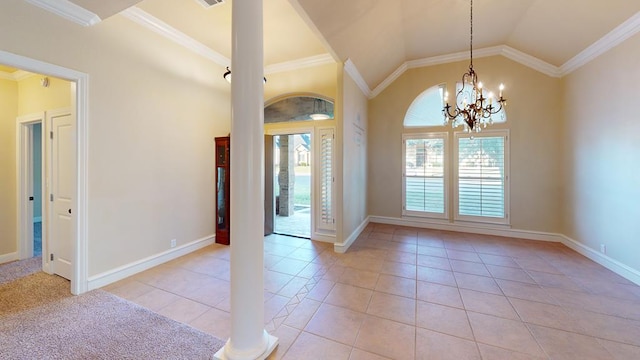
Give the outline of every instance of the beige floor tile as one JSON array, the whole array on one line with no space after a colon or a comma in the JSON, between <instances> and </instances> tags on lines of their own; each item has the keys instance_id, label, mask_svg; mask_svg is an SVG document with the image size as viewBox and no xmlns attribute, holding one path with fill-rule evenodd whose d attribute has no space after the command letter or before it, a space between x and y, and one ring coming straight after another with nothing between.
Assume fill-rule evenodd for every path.
<instances>
[{"instance_id":1,"label":"beige floor tile","mask_svg":"<svg viewBox=\"0 0 640 360\"><path fill-rule=\"evenodd\" d=\"M277 360L281 359L297 338L301 332L300 330L289 327L284 325L269 333L278 338L278 345L274 351L270 355L266 360Z\"/></svg>"},{"instance_id":2,"label":"beige floor tile","mask_svg":"<svg viewBox=\"0 0 640 360\"><path fill-rule=\"evenodd\" d=\"M128 300L133 300L139 297L156 289L155 287L149 285L136 280L130 280L126 279L113 285L109 292L115 295Z\"/></svg>"},{"instance_id":3,"label":"beige floor tile","mask_svg":"<svg viewBox=\"0 0 640 360\"><path fill-rule=\"evenodd\" d=\"M582 309L603 314L611 315L636 320L640 320L640 307L638 302L624 299L615 298L599 295L595 295L556 288L547 288L547 292L562 306L568 308L573 308Z\"/></svg>"},{"instance_id":4,"label":"beige floor tile","mask_svg":"<svg viewBox=\"0 0 640 360\"><path fill-rule=\"evenodd\" d=\"M521 353L514 351L501 348L480 343L478 345L481 355L483 359L494 360L544 360L548 358L545 356L535 356Z\"/></svg>"},{"instance_id":5,"label":"beige floor tile","mask_svg":"<svg viewBox=\"0 0 640 360\"><path fill-rule=\"evenodd\" d=\"M466 311L461 309L426 302L418 301L416 319L416 325L420 327L446 334L451 335L470 340L474 340L473 334L467 316Z\"/></svg>"},{"instance_id":6,"label":"beige floor tile","mask_svg":"<svg viewBox=\"0 0 640 360\"><path fill-rule=\"evenodd\" d=\"M457 287L457 283L453 272L429 267L417 266L417 280L430 282L445 285Z\"/></svg>"},{"instance_id":7,"label":"beige floor tile","mask_svg":"<svg viewBox=\"0 0 640 360\"><path fill-rule=\"evenodd\" d=\"M594 338L587 336L569 332L544 327L535 325L530 325L531 331L534 335L544 350L552 359L581 360L605 360L613 358L601 344Z\"/></svg>"},{"instance_id":8,"label":"beige floor tile","mask_svg":"<svg viewBox=\"0 0 640 360\"><path fill-rule=\"evenodd\" d=\"M379 318L374 316L368 316L366 317L356 340L355 347L363 350L394 359L413 360L416 344L415 340L416 328L413 326Z\"/></svg>"},{"instance_id":9,"label":"beige floor tile","mask_svg":"<svg viewBox=\"0 0 640 360\"><path fill-rule=\"evenodd\" d=\"M300 260L288 258L284 258L270 267L269 270L295 276L307 266L309 262L307 261Z\"/></svg>"},{"instance_id":10,"label":"beige floor tile","mask_svg":"<svg viewBox=\"0 0 640 360\"><path fill-rule=\"evenodd\" d=\"M344 284L336 284L326 298L325 302L334 305L360 312L365 312L369 304L373 291L371 290Z\"/></svg>"},{"instance_id":11,"label":"beige floor tile","mask_svg":"<svg viewBox=\"0 0 640 360\"><path fill-rule=\"evenodd\" d=\"M521 269L509 267L492 265L486 265L487 268L492 276L497 279L501 279L522 282L532 284L537 283L529 276L527 272Z\"/></svg>"},{"instance_id":12,"label":"beige floor tile","mask_svg":"<svg viewBox=\"0 0 640 360\"><path fill-rule=\"evenodd\" d=\"M160 289L155 289L132 300L134 302L140 305L156 312L166 306L182 298L177 295L170 293Z\"/></svg>"},{"instance_id":13,"label":"beige floor tile","mask_svg":"<svg viewBox=\"0 0 640 360\"><path fill-rule=\"evenodd\" d=\"M417 299L428 302L430 302L453 307L464 308L458 288L432 283L418 281L417 286Z\"/></svg>"},{"instance_id":14,"label":"beige floor tile","mask_svg":"<svg viewBox=\"0 0 640 360\"><path fill-rule=\"evenodd\" d=\"M417 253L419 255L424 255L447 258L447 252L445 248L441 247L435 247L423 245L418 244Z\"/></svg>"},{"instance_id":15,"label":"beige floor tile","mask_svg":"<svg viewBox=\"0 0 640 360\"><path fill-rule=\"evenodd\" d=\"M446 249L447 257L451 260L457 260L473 262L482 263L482 261L476 252L458 250L450 249Z\"/></svg>"},{"instance_id":16,"label":"beige floor tile","mask_svg":"<svg viewBox=\"0 0 640 360\"><path fill-rule=\"evenodd\" d=\"M640 359L640 347L616 342L599 339L598 341L604 346L613 357L614 359L619 360Z\"/></svg>"},{"instance_id":17,"label":"beige floor tile","mask_svg":"<svg viewBox=\"0 0 640 360\"><path fill-rule=\"evenodd\" d=\"M394 295L378 292L374 292L366 312L369 314L383 318L412 325L415 325L416 311L416 300Z\"/></svg>"},{"instance_id":18,"label":"beige floor tile","mask_svg":"<svg viewBox=\"0 0 640 360\"><path fill-rule=\"evenodd\" d=\"M600 338L624 343L637 346L640 346L640 321L627 319L615 316L600 314L582 310L574 309L566 309L567 313L574 318L578 320L579 324L584 330L584 334Z\"/></svg>"},{"instance_id":19,"label":"beige floor tile","mask_svg":"<svg viewBox=\"0 0 640 360\"><path fill-rule=\"evenodd\" d=\"M349 360L389 360L389 358L378 355L355 348L353 348L350 356Z\"/></svg>"},{"instance_id":20,"label":"beige floor tile","mask_svg":"<svg viewBox=\"0 0 640 360\"><path fill-rule=\"evenodd\" d=\"M416 328L416 359L433 360L480 360L481 358L477 346L475 342L444 334L424 329Z\"/></svg>"},{"instance_id":21,"label":"beige floor tile","mask_svg":"<svg viewBox=\"0 0 640 360\"><path fill-rule=\"evenodd\" d=\"M417 258L415 252L409 252L393 250L387 250L384 259L387 261L416 265Z\"/></svg>"},{"instance_id":22,"label":"beige floor tile","mask_svg":"<svg viewBox=\"0 0 640 360\"><path fill-rule=\"evenodd\" d=\"M422 266L434 268L443 270L452 271L451 266L448 259L439 257L424 255L417 255L417 265Z\"/></svg>"},{"instance_id":23,"label":"beige floor tile","mask_svg":"<svg viewBox=\"0 0 640 360\"><path fill-rule=\"evenodd\" d=\"M487 269L484 264L476 262L465 261L457 260L450 259L450 263L451 267L454 272L470 274L482 276L490 277L491 275Z\"/></svg>"},{"instance_id":24,"label":"beige floor tile","mask_svg":"<svg viewBox=\"0 0 640 360\"><path fill-rule=\"evenodd\" d=\"M305 297L318 301L323 301L326 297L331 291L335 284L334 282L326 280L320 280L308 293Z\"/></svg>"},{"instance_id":25,"label":"beige floor tile","mask_svg":"<svg viewBox=\"0 0 640 360\"><path fill-rule=\"evenodd\" d=\"M311 334L306 332L302 332L281 359L288 360L299 360L303 359L308 360L324 360L328 359L343 360L348 360L351 352L351 347L328 339Z\"/></svg>"},{"instance_id":26,"label":"beige floor tile","mask_svg":"<svg viewBox=\"0 0 640 360\"><path fill-rule=\"evenodd\" d=\"M293 259L301 260L307 262L311 262L325 250L321 249L320 250L316 249L298 248L298 249L294 251L286 257Z\"/></svg>"},{"instance_id":27,"label":"beige floor tile","mask_svg":"<svg viewBox=\"0 0 640 360\"><path fill-rule=\"evenodd\" d=\"M277 294L283 296L291 298L300 292L308 282L310 280L305 278L299 277L295 277L284 286Z\"/></svg>"},{"instance_id":28,"label":"beige floor tile","mask_svg":"<svg viewBox=\"0 0 640 360\"><path fill-rule=\"evenodd\" d=\"M520 320L518 315L507 298L505 296L492 294L465 289L460 289L460 293L464 306L466 310L516 320Z\"/></svg>"},{"instance_id":29,"label":"beige floor tile","mask_svg":"<svg viewBox=\"0 0 640 360\"><path fill-rule=\"evenodd\" d=\"M294 276L287 274L282 273L268 270L264 270L264 286L265 290L275 293L279 292L282 288L294 278Z\"/></svg>"},{"instance_id":30,"label":"beige floor tile","mask_svg":"<svg viewBox=\"0 0 640 360\"><path fill-rule=\"evenodd\" d=\"M379 272L382 266L382 261L366 256L357 256L357 255L345 259L345 265L352 268L374 272Z\"/></svg>"},{"instance_id":31,"label":"beige floor tile","mask_svg":"<svg viewBox=\"0 0 640 360\"><path fill-rule=\"evenodd\" d=\"M477 342L495 346L535 356L544 356L544 353L525 325L519 321L471 312L467 312L475 338Z\"/></svg>"},{"instance_id":32,"label":"beige floor tile","mask_svg":"<svg viewBox=\"0 0 640 360\"><path fill-rule=\"evenodd\" d=\"M311 299L305 298L294 308L284 321L284 324L291 327L302 330L313 316L322 303Z\"/></svg>"},{"instance_id":33,"label":"beige floor tile","mask_svg":"<svg viewBox=\"0 0 640 360\"><path fill-rule=\"evenodd\" d=\"M391 294L410 298L415 299L416 295L416 281L412 279L407 279L405 278L382 274L379 277L375 289L377 291Z\"/></svg>"},{"instance_id":34,"label":"beige floor tile","mask_svg":"<svg viewBox=\"0 0 640 360\"><path fill-rule=\"evenodd\" d=\"M405 278L412 279L416 279L416 274L417 266L415 265L395 262L389 261L384 261L380 271L382 275L383 274L387 274Z\"/></svg>"},{"instance_id":35,"label":"beige floor tile","mask_svg":"<svg viewBox=\"0 0 640 360\"><path fill-rule=\"evenodd\" d=\"M520 268L520 266L510 257L501 256L488 254L479 254L479 256L483 262L487 265L506 266L504 267Z\"/></svg>"},{"instance_id":36,"label":"beige floor tile","mask_svg":"<svg viewBox=\"0 0 640 360\"><path fill-rule=\"evenodd\" d=\"M524 322L543 326L573 332L584 333L584 330L577 319L566 312L562 307L554 305L518 299L514 298L510 300L520 317Z\"/></svg>"},{"instance_id":37,"label":"beige floor tile","mask_svg":"<svg viewBox=\"0 0 640 360\"><path fill-rule=\"evenodd\" d=\"M365 317L365 314L340 307L327 304L321 305L307 325L304 330L311 333L351 346L353 345Z\"/></svg>"},{"instance_id":38,"label":"beige floor tile","mask_svg":"<svg viewBox=\"0 0 640 360\"><path fill-rule=\"evenodd\" d=\"M203 304L184 298L182 298L164 307L158 311L158 313L177 321L185 323L189 323L211 309L211 308Z\"/></svg>"},{"instance_id":39,"label":"beige floor tile","mask_svg":"<svg viewBox=\"0 0 640 360\"><path fill-rule=\"evenodd\" d=\"M540 285L546 287L562 288L563 289L575 291L586 291L573 279L565 275L557 274L553 274L544 272L534 271L528 270L529 275Z\"/></svg>"},{"instance_id":40,"label":"beige floor tile","mask_svg":"<svg viewBox=\"0 0 640 360\"><path fill-rule=\"evenodd\" d=\"M191 326L225 341L229 338L230 334L231 321L231 317L230 313L213 308L208 310L201 315L194 319L189 324Z\"/></svg>"},{"instance_id":41,"label":"beige floor tile","mask_svg":"<svg viewBox=\"0 0 640 360\"><path fill-rule=\"evenodd\" d=\"M466 289L501 295L503 294L500 288L494 279L489 277L475 275L462 273L454 272L454 274L457 284L460 289Z\"/></svg>"},{"instance_id":42,"label":"beige floor tile","mask_svg":"<svg viewBox=\"0 0 640 360\"><path fill-rule=\"evenodd\" d=\"M379 273L375 272L350 268L346 268L337 281L337 282L369 289L374 289L378 280Z\"/></svg>"},{"instance_id":43,"label":"beige floor tile","mask_svg":"<svg viewBox=\"0 0 640 360\"><path fill-rule=\"evenodd\" d=\"M285 307L291 298L284 297L279 295L274 295L265 301L264 308L264 322L266 323L270 321L276 317Z\"/></svg>"},{"instance_id":44,"label":"beige floor tile","mask_svg":"<svg viewBox=\"0 0 640 360\"><path fill-rule=\"evenodd\" d=\"M551 304L555 304L558 302L553 299L545 289L535 284L530 284L505 280L496 280L497 283L507 297L511 298L515 298Z\"/></svg>"}]
</instances>

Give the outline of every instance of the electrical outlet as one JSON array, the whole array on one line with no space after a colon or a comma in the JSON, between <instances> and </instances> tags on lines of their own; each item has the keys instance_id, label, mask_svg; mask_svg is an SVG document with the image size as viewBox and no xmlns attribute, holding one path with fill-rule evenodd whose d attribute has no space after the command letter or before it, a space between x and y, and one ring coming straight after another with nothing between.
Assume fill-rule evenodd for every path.
<instances>
[{"instance_id":1,"label":"electrical outlet","mask_svg":"<svg viewBox=\"0 0 640 360\"><path fill-rule=\"evenodd\" d=\"M172 239L170 242L170 247L172 248L176 247L177 243L177 240L176 239Z\"/></svg>"},{"instance_id":2,"label":"electrical outlet","mask_svg":"<svg viewBox=\"0 0 640 360\"><path fill-rule=\"evenodd\" d=\"M604 244L600 244L600 251L601 253L606 254L606 245Z\"/></svg>"}]
</instances>

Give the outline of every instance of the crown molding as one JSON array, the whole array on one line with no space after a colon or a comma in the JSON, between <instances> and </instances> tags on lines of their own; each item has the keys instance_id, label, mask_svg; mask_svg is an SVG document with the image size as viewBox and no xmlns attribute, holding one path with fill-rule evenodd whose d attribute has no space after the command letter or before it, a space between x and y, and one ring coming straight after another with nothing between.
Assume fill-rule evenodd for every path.
<instances>
[{"instance_id":1,"label":"crown molding","mask_svg":"<svg viewBox=\"0 0 640 360\"><path fill-rule=\"evenodd\" d=\"M96 14L86 9L67 0L24 0L31 4L39 7L52 13L83 26L92 26L102 21L100 17Z\"/></svg>"},{"instance_id":2,"label":"crown molding","mask_svg":"<svg viewBox=\"0 0 640 360\"><path fill-rule=\"evenodd\" d=\"M14 81L13 74L8 72L0 71L0 79L5 80L7 80Z\"/></svg>"},{"instance_id":3,"label":"crown molding","mask_svg":"<svg viewBox=\"0 0 640 360\"><path fill-rule=\"evenodd\" d=\"M318 66L328 64L334 64L336 63L334 59L329 53L324 54L318 55L291 61L283 62L266 66L264 71L266 75L267 74L290 71L305 68Z\"/></svg>"},{"instance_id":4,"label":"crown molding","mask_svg":"<svg viewBox=\"0 0 640 360\"><path fill-rule=\"evenodd\" d=\"M551 77L559 78L562 77L562 73L559 67L555 66L535 57L505 45L502 46L500 46L500 54L510 59L537 71L538 71Z\"/></svg>"},{"instance_id":5,"label":"crown molding","mask_svg":"<svg viewBox=\"0 0 640 360\"><path fill-rule=\"evenodd\" d=\"M344 69L346 73L350 75L350 76L354 81L366 97L370 98L372 97L372 93L366 82L358 70L355 65L351 60L352 59L347 59L344 64Z\"/></svg>"},{"instance_id":6,"label":"crown molding","mask_svg":"<svg viewBox=\"0 0 640 360\"><path fill-rule=\"evenodd\" d=\"M562 74L559 68L544 61L505 45L491 47L474 50L474 58L480 58L494 56L503 56L552 77L561 77ZM369 97L371 99L377 96L405 72L410 69L450 63L469 59L469 53L465 51L415 60L407 61L401 65L372 91Z\"/></svg>"},{"instance_id":7,"label":"crown molding","mask_svg":"<svg viewBox=\"0 0 640 360\"><path fill-rule=\"evenodd\" d=\"M640 12L637 13L615 28L610 32L594 43L569 60L560 67L562 77L571 73L629 38L634 35L640 32Z\"/></svg>"},{"instance_id":8,"label":"crown molding","mask_svg":"<svg viewBox=\"0 0 640 360\"><path fill-rule=\"evenodd\" d=\"M133 6L121 12L121 14L132 21L137 23L156 33L161 35L190 50L197 54L202 56L222 66L230 66L231 60L205 45L148 13L137 7Z\"/></svg>"}]
</instances>

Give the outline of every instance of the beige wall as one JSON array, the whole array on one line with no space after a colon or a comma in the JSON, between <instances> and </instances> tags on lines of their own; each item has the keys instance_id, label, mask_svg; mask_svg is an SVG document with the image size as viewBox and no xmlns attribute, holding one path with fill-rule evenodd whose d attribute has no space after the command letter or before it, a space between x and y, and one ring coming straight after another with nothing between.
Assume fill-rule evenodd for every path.
<instances>
[{"instance_id":1,"label":"beige wall","mask_svg":"<svg viewBox=\"0 0 640 360\"><path fill-rule=\"evenodd\" d=\"M18 100L18 114L21 116L45 111L58 109L71 106L71 91L70 82L52 77L49 77L49 86L44 88L41 84L41 80L45 77L42 75L34 75L18 82L19 99Z\"/></svg>"},{"instance_id":2,"label":"beige wall","mask_svg":"<svg viewBox=\"0 0 640 360\"><path fill-rule=\"evenodd\" d=\"M367 98L349 75L345 73L343 77L343 129L342 133L343 145L342 150L343 156L342 163L343 193L341 205L342 209L342 239L337 240L345 240L351 236L357 228L365 219L367 215L367 127L368 120L367 109Z\"/></svg>"},{"instance_id":3,"label":"beige wall","mask_svg":"<svg viewBox=\"0 0 640 360\"><path fill-rule=\"evenodd\" d=\"M89 74L89 119L88 229L89 277L168 250L172 239L177 239L179 245L213 234L214 200L214 137L228 134L230 127L230 106L229 85L222 78L223 68L120 16L114 16L93 27L82 27L18 0L7 0L0 5L0 23L10 31L0 32L0 49L69 68Z\"/></svg>"},{"instance_id":4,"label":"beige wall","mask_svg":"<svg viewBox=\"0 0 640 360\"><path fill-rule=\"evenodd\" d=\"M16 214L16 152L16 118L18 115L18 86L16 81L0 79L0 257L17 251L16 230L17 219Z\"/></svg>"},{"instance_id":5,"label":"beige wall","mask_svg":"<svg viewBox=\"0 0 640 360\"><path fill-rule=\"evenodd\" d=\"M640 72L637 67L640 56L640 35L636 35L564 78L564 166L565 176L566 200L564 208L564 234L596 251L600 250L600 244L605 244L608 256L640 271L640 226L638 220L640 216L640 161L638 157L640 150L640 125L637 112L638 96L640 92Z\"/></svg>"},{"instance_id":6,"label":"beige wall","mask_svg":"<svg viewBox=\"0 0 640 360\"><path fill-rule=\"evenodd\" d=\"M511 189L510 215L512 228L548 232L558 232L561 228L561 195L560 162L561 138L559 134L560 126L560 80L545 75L501 56L474 59L474 68L487 89L496 90L501 82L506 85L505 96L508 100L507 114L508 124L492 126L497 129L505 128L510 130L511 179L510 183ZM468 61L408 70L382 93L369 102L368 173L368 211L370 215L400 218L402 203L402 149L401 140L403 132L421 132L427 129L404 130L403 125L404 115L413 100L422 92L432 86L446 82L450 93L454 92L455 84L468 69ZM436 127L429 131L448 131L451 144L454 136L450 127Z\"/></svg>"}]
</instances>

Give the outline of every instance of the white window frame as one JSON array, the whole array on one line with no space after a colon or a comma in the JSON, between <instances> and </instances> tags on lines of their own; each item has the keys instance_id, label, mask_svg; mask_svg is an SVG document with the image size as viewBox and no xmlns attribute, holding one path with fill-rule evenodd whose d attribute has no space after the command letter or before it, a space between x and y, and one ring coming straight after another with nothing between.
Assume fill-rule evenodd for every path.
<instances>
[{"instance_id":1,"label":"white window frame","mask_svg":"<svg viewBox=\"0 0 640 360\"><path fill-rule=\"evenodd\" d=\"M510 218L509 214L510 208L510 153L509 130L505 129L503 130L483 130L480 132L458 132L454 133L453 156L454 156L453 169L454 174L453 178L454 214L454 221L459 222L471 222L500 225L510 225ZM469 138L471 137L477 138L490 137L503 137L505 142L504 145L504 218L462 215L459 214L459 180L458 176L459 164L459 138Z\"/></svg>"},{"instance_id":2,"label":"white window frame","mask_svg":"<svg viewBox=\"0 0 640 360\"><path fill-rule=\"evenodd\" d=\"M402 216L419 217L437 219L449 219L449 146L449 136L448 132L429 132L427 133L417 133L403 134L402 139ZM410 139L442 139L444 152L443 157L443 193L444 209L443 213L438 213L406 210L406 140Z\"/></svg>"}]
</instances>

